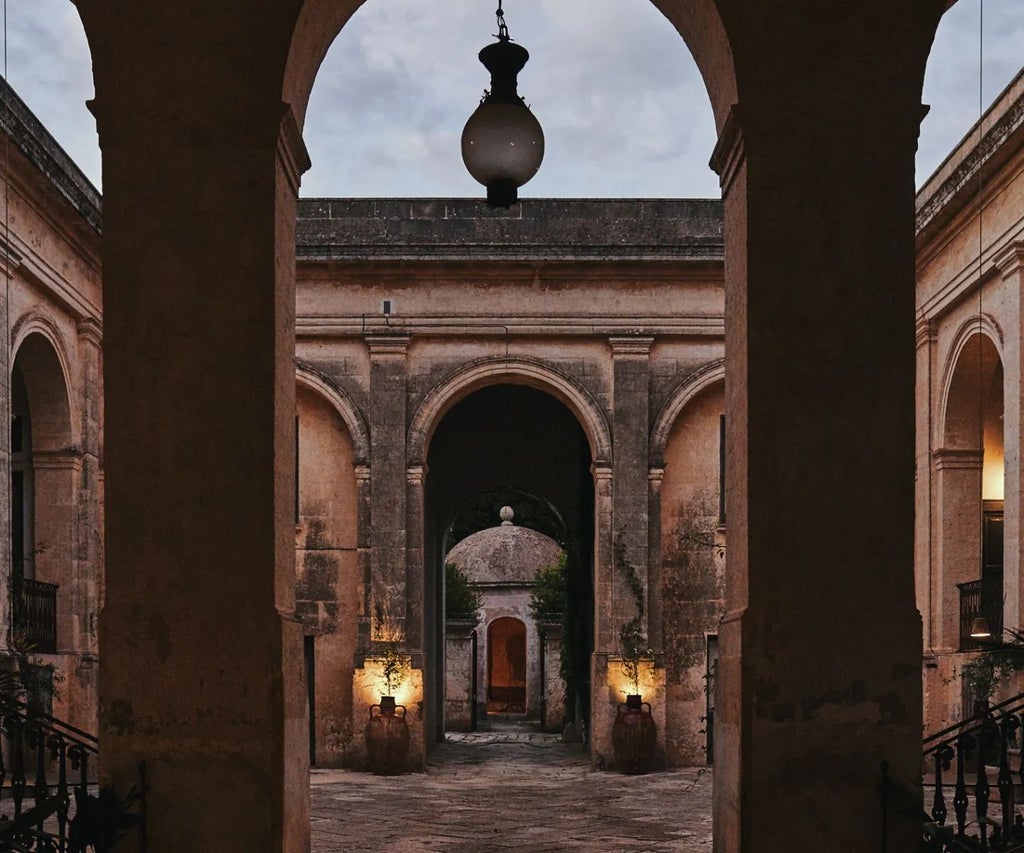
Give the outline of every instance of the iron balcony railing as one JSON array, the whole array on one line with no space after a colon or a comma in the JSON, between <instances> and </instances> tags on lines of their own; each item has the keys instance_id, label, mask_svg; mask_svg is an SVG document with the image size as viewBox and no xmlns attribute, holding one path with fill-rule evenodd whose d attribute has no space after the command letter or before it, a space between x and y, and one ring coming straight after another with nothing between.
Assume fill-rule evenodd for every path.
<instances>
[{"instance_id":1,"label":"iron balcony railing","mask_svg":"<svg viewBox=\"0 0 1024 853\"><path fill-rule=\"evenodd\" d=\"M1003 586L1001 577L975 580L957 585L960 592L960 651L980 650L985 644L971 637L972 627L975 619L982 618L986 620L992 640L1001 640L1003 624Z\"/></svg>"},{"instance_id":2,"label":"iron balcony railing","mask_svg":"<svg viewBox=\"0 0 1024 853\"><path fill-rule=\"evenodd\" d=\"M57 653L57 585L20 577L16 575L13 580L13 593L14 624L18 630L22 632L28 649L34 653Z\"/></svg>"}]
</instances>

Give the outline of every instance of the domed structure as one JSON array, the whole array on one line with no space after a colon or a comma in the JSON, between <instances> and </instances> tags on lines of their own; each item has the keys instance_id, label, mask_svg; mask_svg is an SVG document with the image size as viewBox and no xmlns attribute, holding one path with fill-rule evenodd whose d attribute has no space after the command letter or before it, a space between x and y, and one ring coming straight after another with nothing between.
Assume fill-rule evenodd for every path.
<instances>
[{"instance_id":1,"label":"domed structure","mask_svg":"<svg viewBox=\"0 0 1024 853\"><path fill-rule=\"evenodd\" d=\"M447 553L446 562L455 565L464 572L472 584L509 584L523 583L532 584L538 570L557 562L563 552L561 547L551 538L534 530L513 523L514 514L511 508L503 507L501 513L502 525L479 531L460 541Z\"/></svg>"},{"instance_id":2,"label":"domed structure","mask_svg":"<svg viewBox=\"0 0 1024 853\"><path fill-rule=\"evenodd\" d=\"M479 703L477 714L509 713L536 716L540 715L542 684L545 680L541 662L540 647L541 638L529 608L532 589L538 571L559 561L564 551L553 539L532 529L515 525L513 508L505 506L500 511L501 524L472 534L455 545L446 555L446 563L453 564L466 575L469 582L481 595L477 683L485 686L485 700ZM449 664L448 682L456 676Z\"/></svg>"}]
</instances>

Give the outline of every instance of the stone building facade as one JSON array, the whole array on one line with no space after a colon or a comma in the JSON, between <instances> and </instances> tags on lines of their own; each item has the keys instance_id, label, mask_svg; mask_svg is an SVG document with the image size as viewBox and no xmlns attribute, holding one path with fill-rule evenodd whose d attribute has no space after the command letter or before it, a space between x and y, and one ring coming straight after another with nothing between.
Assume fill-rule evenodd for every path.
<instances>
[{"instance_id":1,"label":"stone building facade","mask_svg":"<svg viewBox=\"0 0 1024 853\"><path fill-rule=\"evenodd\" d=\"M0 397L0 455L9 471L0 490L0 621L4 654L17 653L36 674L33 701L80 728L96 731L98 619L103 593L102 552L102 337L101 220L99 195L12 90L0 80L6 138L3 157L3 219L0 225L0 243L5 311L0 348L3 382Z\"/></svg>"},{"instance_id":2,"label":"stone building facade","mask_svg":"<svg viewBox=\"0 0 1024 853\"><path fill-rule=\"evenodd\" d=\"M917 388L918 410L917 467L917 597L924 624L925 729L936 732L972 713L977 696L962 671L988 643L1009 638L1024 625L1022 506L1021 432L1024 403L1021 295L1024 270L1024 75L1017 76L920 191L917 218ZM994 699L1021 692L1021 678L1014 675L1000 685ZM971 639L972 622L981 616L992 637Z\"/></svg>"},{"instance_id":3,"label":"stone building facade","mask_svg":"<svg viewBox=\"0 0 1024 853\"><path fill-rule=\"evenodd\" d=\"M724 367L720 205L698 201L525 201L512 211L495 213L474 200L303 200L298 219L297 328L299 427L300 575L297 604L307 633L314 633L317 679L345 685L373 654L374 614L383 608L400 627L425 684L414 720L426 745L443 736L443 621L440 604L445 532L462 503L487 490L509 485L541 497L556 509L584 575L575 591L590 633L590 688L584 701L594 761L611 765L610 726L625 692L617 663L621 626L639 612L628 574L638 577L645 632L655 657L647 688L658 714L666 759L674 765L706 762L704 725L707 645L720 617L725 567L714 542L720 518L720 449ZM362 717L371 697L353 694L352 723L332 722L337 696L317 693L317 761L360 763ZM330 500L320 486L329 465L345 482ZM343 648L346 668L320 646ZM329 563L334 589L320 582ZM344 539L341 518L357 522ZM309 546L312 530L326 545Z\"/></svg>"}]
</instances>

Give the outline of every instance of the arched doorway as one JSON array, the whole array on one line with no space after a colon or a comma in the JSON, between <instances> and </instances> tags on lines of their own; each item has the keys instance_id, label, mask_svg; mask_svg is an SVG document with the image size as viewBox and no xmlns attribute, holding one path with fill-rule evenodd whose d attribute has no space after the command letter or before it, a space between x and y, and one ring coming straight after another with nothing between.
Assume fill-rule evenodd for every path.
<instances>
[{"instance_id":1,"label":"arched doorway","mask_svg":"<svg viewBox=\"0 0 1024 853\"><path fill-rule=\"evenodd\" d=\"M502 384L499 373L490 379L498 384L463 389L461 399L440 410L445 412L430 434L424 497L424 523L426 647L428 695L435 697L426 707L444 708L443 661L445 631L442 575L451 531L456 528L461 536L497 524L499 502L477 520L468 510L479 496L512 500L518 492L538 498L537 523L549 536L562 528L567 559L568 588L565 643L570 657L569 714L577 707L584 720L590 715L590 655L593 649L593 568L596 528L590 442L575 414L562 402L547 392L525 385ZM443 738L444 716L438 713L428 720L427 731L432 738Z\"/></svg>"},{"instance_id":2,"label":"arched doorway","mask_svg":"<svg viewBox=\"0 0 1024 853\"><path fill-rule=\"evenodd\" d=\"M498 617L487 626L487 655L488 659L487 708L489 713L510 714L525 714L527 706L527 638L526 625L519 619L512 617Z\"/></svg>"}]
</instances>

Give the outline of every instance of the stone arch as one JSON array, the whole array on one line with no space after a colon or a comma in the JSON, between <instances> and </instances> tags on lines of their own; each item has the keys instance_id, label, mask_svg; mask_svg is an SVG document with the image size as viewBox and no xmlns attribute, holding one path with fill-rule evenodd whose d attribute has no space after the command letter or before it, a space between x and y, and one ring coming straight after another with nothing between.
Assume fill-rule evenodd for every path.
<instances>
[{"instance_id":1,"label":"stone arch","mask_svg":"<svg viewBox=\"0 0 1024 853\"><path fill-rule=\"evenodd\" d=\"M669 0L651 0L685 41L692 54L702 76L710 98L717 128L721 131L732 107L738 100L732 51L725 28L714 0L691 0L682 3ZM306 0L299 13L292 36L284 73L282 100L291 106L300 127L303 123L310 93L319 67L335 38L364 0Z\"/></svg>"},{"instance_id":2,"label":"stone arch","mask_svg":"<svg viewBox=\"0 0 1024 853\"><path fill-rule=\"evenodd\" d=\"M973 316L960 325L950 347L942 373L940 389L940 408L935 439L937 447L952 447L962 442L959 429L950 416L957 410L972 411L978 408L978 390L975 383L958 381L963 372L963 360L969 348L978 336L990 343L1000 364L1004 364L1003 337L1001 329L991 315ZM977 380L973 373L967 380Z\"/></svg>"},{"instance_id":3,"label":"stone arch","mask_svg":"<svg viewBox=\"0 0 1024 853\"><path fill-rule=\"evenodd\" d=\"M719 358L702 366L685 377L676 388L660 411L652 430L650 442L650 454L651 466L662 467L665 463L664 459L667 442L673 426L679 415L692 399L709 387L725 380L725 358Z\"/></svg>"},{"instance_id":4,"label":"stone arch","mask_svg":"<svg viewBox=\"0 0 1024 853\"><path fill-rule=\"evenodd\" d=\"M485 386L504 383L525 385L553 396L569 408L582 427L590 445L594 465L606 464L611 457L611 436L606 417L589 391L573 379L555 368L537 360L521 358L488 357L462 366L442 380L430 390L417 409L409 428L408 449L410 465L424 465L431 438L441 420L450 408L473 392Z\"/></svg>"},{"instance_id":5,"label":"stone arch","mask_svg":"<svg viewBox=\"0 0 1024 853\"><path fill-rule=\"evenodd\" d=\"M369 431L362 412L351 399L348 394L307 366L300 363L296 369L296 380L298 384L317 393L326 399L343 420L352 440L355 453L355 465L368 465L370 457L370 446Z\"/></svg>"},{"instance_id":6,"label":"stone arch","mask_svg":"<svg viewBox=\"0 0 1024 853\"><path fill-rule=\"evenodd\" d=\"M31 397L35 397L49 413L45 422L40 422L43 432L36 428L41 450L61 450L75 446L78 433L78 415L71 401L71 362L60 331L48 317L39 313L31 313L18 320L11 332L11 362L12 366L22 359L21 369L29 371L25 378Z\"/></svg>"}]
</instances>

